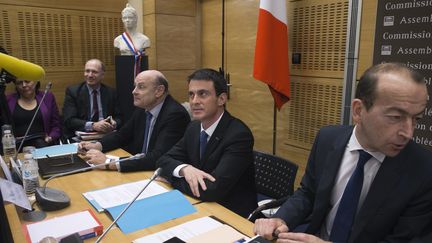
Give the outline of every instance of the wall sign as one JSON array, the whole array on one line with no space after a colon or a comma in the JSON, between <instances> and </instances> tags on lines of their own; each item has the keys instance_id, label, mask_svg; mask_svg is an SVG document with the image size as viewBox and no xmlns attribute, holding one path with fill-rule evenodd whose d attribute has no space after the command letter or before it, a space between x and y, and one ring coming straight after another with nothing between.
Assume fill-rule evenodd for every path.
<instances>
[{"instance_id":1,"label":"wall sign","mask_svg":"<svg viewBox=\"0 0 432 243\"><path fill-rule=\"evenodd\" d=\"M383 62L399 62L404 63L408 66L419 71L425 76L430 97L432 93L432 0L379 0L378 3L374 49L374 54L373 63L376 64ZM413 140L417 143L423 145L432 151L432 103L429 97L427 106L424 112L424 117L417 125L414 133Z\"/></svg>"}]
</instances>

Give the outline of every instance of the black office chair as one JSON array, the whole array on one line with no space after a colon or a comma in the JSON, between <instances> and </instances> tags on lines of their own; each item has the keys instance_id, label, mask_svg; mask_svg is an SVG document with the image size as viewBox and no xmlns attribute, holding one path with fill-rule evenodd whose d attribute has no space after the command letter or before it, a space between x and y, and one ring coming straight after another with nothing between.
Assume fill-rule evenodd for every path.
<instances>
[{"instance_id":1,"label":"black office chair","mask_svg":"<svg viewBox=\"0 0 432 243\"><path fill-rule=\"evenodd\" d=\"M255 180L258 200L263 199L274 199L274 200L266 204L260 206L252 212L248 219L253 222L258 218L262 216L262 211L269 208L273 208L281 205L294 191L294 184L298 168L299 166L288 160L272 155L257 151L254 151L255 175Z\"/></svg>"}]
</instances>

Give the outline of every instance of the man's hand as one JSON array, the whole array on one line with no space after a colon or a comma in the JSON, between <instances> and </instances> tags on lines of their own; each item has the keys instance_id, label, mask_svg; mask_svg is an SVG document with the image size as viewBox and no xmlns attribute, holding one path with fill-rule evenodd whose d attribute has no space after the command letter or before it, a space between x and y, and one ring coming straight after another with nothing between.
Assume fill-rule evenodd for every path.
<instances>
[{"instance_id":1,"label":"man's hand","mask_svg":"<svg viewBox=\"0 0 432 243\"><path fill-rule=\"evenodd\" d=\"M101 120L97 122L94 122L92 125L92 129L95 131L105 133L113 131L115 128L115 126L108 121L106 120Z\"/></svg>"},{"instance_id":2,"label":"man's hand","mask_svg":"<svg viewBox=\"0 0 432 243\"><path fill-rule=\"evenodd\" d=\"M286 243L290 242L307 243L331 243L331 242L323 240L314 235L302 233L299 233L288 232L284 233L279 233L277 243L282 243L286 242Z\"/></svg>"},{"instance_id":3,"label":"man's hand","mask_svg":"<svg viewBox=\"0 0 432 243\"><path fill-rule=\"evenodd\" d=\"M101 151L102 150L102 146L100 142L95 142L97 143L91 142L80 142L78 145L78 153L85 156L87 151L93 149Z\"/></svg>"},{"instance_id":4,"label":"man's hand","mask_svg":"<svg viewBox=\"0 0 432 243\"><path fill-rule=\"evenodd\" d=\"M52 137L51 137L47 135L46 135L44 139L46 143L50 144L53 140Z\"/></svg>"},{"instance_id":5,"label":"man's hand","mask_svg":"<svg viewBox=\"0 0 432 243\"><path fill-rule=\"evenodd\" d=\"M215 178L211 175L190 165L187 165L180 170L179 173L180 176L184 176L191 189L192 192L195 197L200 197L199 188L200 185L203 191L207 190L207 188L204 179L207 179L213 182L215 181Z\"/></svg>"},{"instance_id":6,"label":"man's hand","mask_svg":"<svg viewBox=\"0 0 432 243\"><path fill-rule=\"evenodd\" d=\"M274 240L272 239L276 237L281 233L286 232L290 231L289 230L286 224L282 219L278 218L261 218L263 219L258 219L255 221L254 228L254 233L263 237L268 240Z\"/></svg>"},{"instance_id":7,"label":"man's hand","mask_svg":"<svg viewBox=\"0 0 432 243\"><path fill-rule=\"evenodd\" d=\"M94 149L90 149L85 155L84 157L87 162L94 165L103 164L104 164L107 158L105 154L98 150ZM103 169L105 168L100 168Z\"/></svg>"}]
</instances>

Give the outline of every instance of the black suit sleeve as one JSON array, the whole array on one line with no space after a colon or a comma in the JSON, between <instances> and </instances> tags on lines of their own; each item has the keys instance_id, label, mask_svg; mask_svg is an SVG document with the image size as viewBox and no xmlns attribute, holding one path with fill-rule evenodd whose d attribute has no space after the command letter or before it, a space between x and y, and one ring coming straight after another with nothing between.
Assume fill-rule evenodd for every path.
<instances>
[{"instance_id":1,"label":"black suit sleeve","mask_svg":"<svg viewBox=\"0 0 432 243\"><path fill-rule=\"evenodd\" d=\"M294 193L279 209L273 217L283 219L286 223L289 229L293 229L297 226L305 222L306 218L311 214L313 208L316 190L317 177L316 160L315 156L319 155L317 154L317 149L320 137L320 132L318 132L315 141L311 150L307 165L304 176L302 178L300 186Z\"/></svg>"},{"instance_id":2,"label":"black suit sleeve","mask_svg":"<svg viewBox=\"0 0 432 243\"><path fill-rule=\"evenodd\" d=\"M66 128L72 132L79 130L83 131L85 126L86 120L79 118L78 107L79 104L77 103L78 97L78 90L77 86L72 86L74 87L69 87L66 89L63 107L63 113L64 121Z\"/></svg>"}]
</instances>

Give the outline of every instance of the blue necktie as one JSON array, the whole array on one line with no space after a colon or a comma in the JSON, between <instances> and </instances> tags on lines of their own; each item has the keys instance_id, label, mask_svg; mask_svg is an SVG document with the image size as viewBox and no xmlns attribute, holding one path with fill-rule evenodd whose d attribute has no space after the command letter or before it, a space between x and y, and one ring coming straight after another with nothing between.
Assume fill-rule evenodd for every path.
<instances>
[{"instance_id":1,"label":"blue necktie","mask_svg":"<svg viewBox=\"0 0 432 243\"><path fill-rule=\"evenodd\" d=\"M142 151L143 153L147 153L147 148L149 137L150 127L151 125L152 115L151 113L147 111L146 114L146 121L145 128L144 139Z\"/></svg>"},{"instance_id":2,"label":"blue necktie","mask_svg":"<svg viewBox=\"0 0 432 243\"><path fill-rule=\"evenodd\" d=\"M203 130L200 135L200 158L201 158L205 150L205 149L207 142L208 134Z\"/></svg>"},{"instance_id":3,"label":"blue necktie","mask_svg":"<svg viewBox=\"0 0 432 243\"><path fill-rule=\"evenodd\" d=\"M368 153L363 150L359 150L359 159L356 167L346 186L337 211L330 236L330 240L334 242L347 242L351 232L351 230L357 210L359 200L363 184L364 172L364 166L366 163L372 156Z\"/></svg>"}]
</instances>

